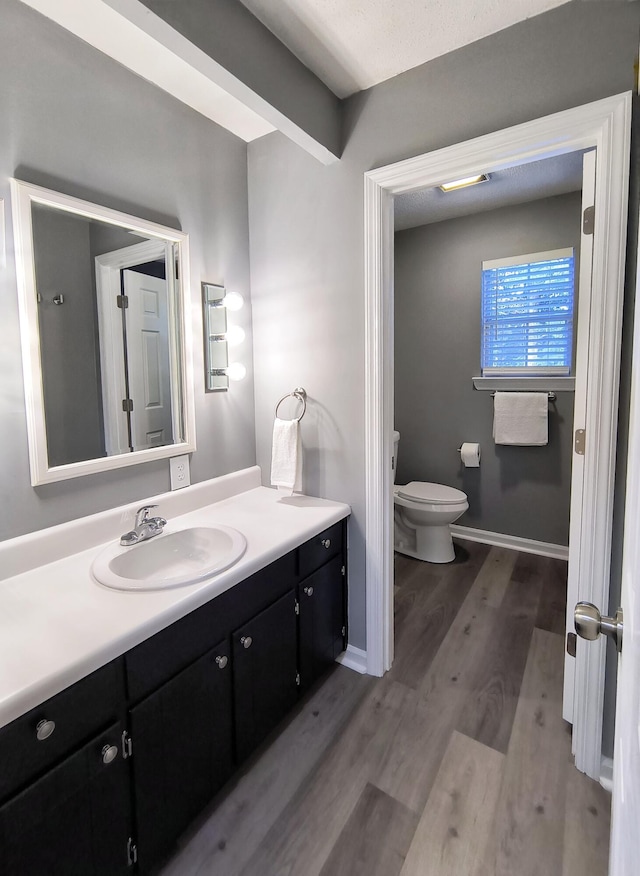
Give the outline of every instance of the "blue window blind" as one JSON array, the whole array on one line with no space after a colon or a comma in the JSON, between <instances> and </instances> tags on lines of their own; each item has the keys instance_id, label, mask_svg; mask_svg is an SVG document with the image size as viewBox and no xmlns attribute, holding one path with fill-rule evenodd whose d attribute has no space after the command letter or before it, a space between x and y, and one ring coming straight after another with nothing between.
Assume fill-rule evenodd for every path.
<instances>
[{"instance_id":1,"label":"blue window blind","mask_svg":"<svg viewBox=\"0 0 640 876\"><path fill-rule=\"evenodd\" d=\"M574 259L573 248L483 262L482 277L482 374L506 375L511 374L568 375L571 368L574 307Z\"/></svg>"}]
</instances>

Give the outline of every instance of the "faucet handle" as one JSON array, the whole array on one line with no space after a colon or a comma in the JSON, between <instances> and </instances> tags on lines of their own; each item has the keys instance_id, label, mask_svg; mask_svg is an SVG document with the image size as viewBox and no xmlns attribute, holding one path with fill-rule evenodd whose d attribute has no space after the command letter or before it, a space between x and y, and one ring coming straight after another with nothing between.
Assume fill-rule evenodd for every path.
<instances>
[{"instance_id":1,"label":"faucet handle","mask_svg":"<svg viewBox=\"0 0 640 876\"><path fill-rule=\"evenodd\" d=\"M136 512L135 525L136 527L146 522L149 518L149 512L153 509L159 506L156 504L151 504L140 507Z\"/></svg>"}]
</instances>

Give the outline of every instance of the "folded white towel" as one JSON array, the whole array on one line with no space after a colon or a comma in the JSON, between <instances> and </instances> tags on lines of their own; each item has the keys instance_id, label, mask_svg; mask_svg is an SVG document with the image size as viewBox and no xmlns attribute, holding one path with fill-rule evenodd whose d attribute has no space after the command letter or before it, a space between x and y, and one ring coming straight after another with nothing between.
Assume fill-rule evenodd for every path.
<instances>
[{"instance_id":1,"label":"folded white towel","mask_svg":"<svg viewBox=\"0 0 640 876\"><path fill-rule=\"evenodd\" d=\"M507 445L548 445L548 394L531 392L496 392L494 402L494 415L493 436L496 444Z\"/></svg>"},{"instance_id":2,"label":"folded white towel","mask_svg":"<svg viewBox=\"0 0 640 876\"><path fill-rule=\"evenodd\" d=\"M300 492L302 488L302 452L299 422L295 420L282 420L276 417L274 421L272 449L271 484L289 492Z\"/></svg>"}]
</instances>

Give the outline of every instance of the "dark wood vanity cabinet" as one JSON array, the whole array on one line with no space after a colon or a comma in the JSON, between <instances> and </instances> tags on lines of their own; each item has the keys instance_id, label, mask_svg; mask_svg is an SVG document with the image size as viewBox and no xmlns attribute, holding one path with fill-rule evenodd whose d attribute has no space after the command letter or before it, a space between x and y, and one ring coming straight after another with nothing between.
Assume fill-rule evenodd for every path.
<instances>
[{"instance_id":1,"label":"dark wood vanity cabinet","mask_svg":"<svg viewBox=\"0 0 640 876\"><path fill-rule=\"evenodd\" d=\"M346 570L341 556L337 556L301 582L298 586L299 614L299 666L301 690L304 694L331 666L345 647L345 611L343 582Z\"/></svg>"},{"instance_id":2,"label":"dark wood vanity cabinet","mask_svg":"<svg viewBox=\"0 0 640 876\"><path fill-rule=\"evenodd\" d=\"M234 681L234 702L236 752L239 763L247 757L292 708L298 698L299 678L297 662L297 602L293 588L270 606L234 632L232 638Z\"/></svg>"},{"instance_id":3,"label":"dark wood vanity cabinet","mask_svg":"<svg viewBox=\"0 0 640 876\"><path fill-rule=\"evenodd\" d=\"M121 755L120 746L124 723L116 723L97 736L20 793L0 807L0 872L5 876L123 876L129 871L131 839L131 797L128 765Z\"/></svg>"},{"instance_id":4,"label":"dark wood vanity cabinet","mask_svg":"<svg viewBox=\"0 0 640 876\"><path fill-rule=\"evenodd\" d=\"M168 852L176 839L231 775L233 767L232 749L231 668L228 643L224 642L210 650L130 711L131 757L135 792L136 836L139 863L142 870Z\"/></svg>"},{"instance_id":5,"label":"dark wood vanity cabinet","mask_svg":"<svg viewBox=\"0 0 640 876\"><path fill-rule=\"evenodd\" d=\"M111 876L149 872L169 851L179 836L233 773L234 769L256 749L346 647L346 518L7 726L0 730L0 873L4 876Z\"/></svg>"}]
</instances>

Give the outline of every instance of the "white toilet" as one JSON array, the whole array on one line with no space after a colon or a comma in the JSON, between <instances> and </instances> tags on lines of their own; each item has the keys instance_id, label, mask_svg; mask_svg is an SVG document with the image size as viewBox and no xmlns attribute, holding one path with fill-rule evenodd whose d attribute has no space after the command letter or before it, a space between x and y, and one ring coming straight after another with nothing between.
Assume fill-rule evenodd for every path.
<instances>
[{"instance_id":1,"label":"white toilet","mask_svg":"<svg viewBox=\"0 0 640 876\"><path fill-rule=\"evenodd\" d=\"M405 486L394 486L394 547L396 551L421 560L434 563L447 563L453 561L455 556L450 527L468 508L467 494L457 489L439 484L413 481ZM399 432L394 431L394 485L398 454Z\"/></svg>"}]
</instances>

